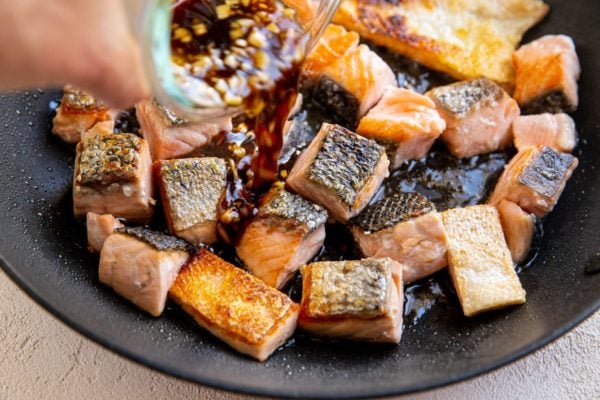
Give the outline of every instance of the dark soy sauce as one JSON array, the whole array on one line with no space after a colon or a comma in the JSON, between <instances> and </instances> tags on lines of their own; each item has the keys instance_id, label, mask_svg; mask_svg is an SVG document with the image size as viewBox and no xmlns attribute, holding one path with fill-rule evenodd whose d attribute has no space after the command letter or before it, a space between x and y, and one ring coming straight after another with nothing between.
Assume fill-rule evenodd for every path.
<instances>
[{"instance_id":1,"label":"dark soy sauce","mask_svg":"<svg viewBox=\"0 0 600 400\"><path fill-rule=\"evenodd\" d=\"M385 192L400 189L404 191L416 191L422 194L434 203L439 211L454 208L479 204L486 200L499 177L505 165L512 156L512 152L497 152L465 159L458 159L450 155L442 144L437 144L427 156L420 160L410 161L401 168L393 173L384 184Z\"/></svg>"},{"instance_id":2,"label":"dark soy sauce","mask_svg":"<svg viewBox=\"0 0 600 400\"><path fill-rule=\"evenodd\" d=\"M441 73L429 70L418 63L408 58L393 52L383 47L368 42L364 42L383 59L392 69L396 75L397 82L399 87L409 89L420 93L424 93L432 88L445 85L454 82L453 79Z\"/></svg>"},{"instance_id":3,"label":"dark soy sauce","mask_svg":"<svg viewBox=\"0 0 600 400\"><path fill-rule=\"evenodd\" d=\"M296 99L300 69L304 54L307 38L301 25L296 20L296 11L277 0L230 0L224 1L188 0L179 2L175 7L172 30L172 57L175 64L184 68L190 78L195 78L205 82L215 102L234 108L238 107L248 118L246 122L254 133L259 150L252 161L253 178L252 187L259 190L276 180L278 166L277 161L283 142L283 126Z\"/></svg>"},{"instance_id":4,"label":"dark soy sauce","mask_svg":"<svg viewBox=\"0 0 600 400\"><path fill-rule=\"evenodd\" d=\"M258 194L262 193L278 178L278 161L283 142L283 128L297 96L300 71L308 38L297 19L296 11L277 0L229 0L225 1L185 0L178 3L174 9L171 46L173 62L185 70L187 76L205 82L216 104L239 109L245 117L245 128L236 133L245 134L257 145L247 156L230 158L233 162L228 186L219 208L219 232L228 243L234 243L243 230L245 221L255 213Z\"/></svg>"}]
</instances>

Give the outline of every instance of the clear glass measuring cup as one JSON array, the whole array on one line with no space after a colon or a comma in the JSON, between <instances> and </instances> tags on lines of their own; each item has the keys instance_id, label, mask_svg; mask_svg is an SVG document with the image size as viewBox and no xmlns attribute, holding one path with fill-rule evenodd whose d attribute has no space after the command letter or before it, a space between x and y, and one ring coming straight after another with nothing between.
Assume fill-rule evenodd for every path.
<instances>
[{"instance_id":1,"label":"clear glass measuring cup","mask_svg":"<svg viewBox=\"0 0 600 400\"><path fill-rule=\"evenodd\" d=\"M243 109L224 104L213 97L205 81L196 77L192 79L182 71L180 67L172 62L171 41L174 7L190 0L124 0L130 22L142 48L146 76L151 85L153 94L159 102L177 114L189 120L207 120L242 113ZM306 48L304 54L316 43L335 12L341 0L276 0L282 2L285 6L297 10L297 22L305 38ZM213 2L211 3L226 4L228 0Z\"/></svg>"}]
</instances>

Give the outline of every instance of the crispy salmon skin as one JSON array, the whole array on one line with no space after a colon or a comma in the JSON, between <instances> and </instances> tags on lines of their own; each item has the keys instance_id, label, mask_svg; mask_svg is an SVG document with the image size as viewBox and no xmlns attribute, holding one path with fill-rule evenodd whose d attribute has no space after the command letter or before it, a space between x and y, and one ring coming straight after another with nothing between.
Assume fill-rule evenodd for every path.
<instances>
[{"instance_id":1,"label":"crispy salmon skin","mask_svg":"<svg viewBox=\"0 0 600 400\"><path fill-rule=\"evenodd\" d=\"M451 154L458 158L466 158L503 149L511 143L512 137L511 127L513 122L520 114L520 110L516 102L499 86L488 78L479 78L435 88L427 93L433 100L441 116L446 122L446 130L441 134L441 139L447 146Z\"/></svg>"},{"instance_id":2,"label":"crispy salmon skin","mask_svg":"<svg viewBox=\"0 0 600 400\"><path fill-rule=\"evenodd\" d=\"M226 185L227 168L223 159L209 157L155 161L154 167L166 217L170 232L197 245L204 244L213 244L218 240L216 231L218 203Z\"/></svg>"},{"instance_id":3,"label":"crispy salmon skin","mask_svg":"<svg viewBox=\"0 0 600 400\"><path fill-rule=\"evenodd\" d=\"M514 156L505 168L487 203L497 206L503 200L507 200L519 205L522 209L539 217L543 217L553 209L565 188L567 182L578 165L578 159L570 154L558 152L549 147L526 147Z\"/></svg>"},{"instance_id":4,"label":"crispy salmon skin","mask_svg":"<svg viewBox=\"0 0 600 400\"><path fill-rule=\"evenodd\" d=\"M402 315L403 289L401 265L387 258L350 261L326 261L313 263L302 267L303 291L299 326L304 330L320 336L388 343L398 343L402 332Z\"/></svg>"},{"instance_id":5,"label":"crispy salmon skin","mask_svg":"<svg viewBox=\"0 0 600 400\"><path fill-rule=\"evenodd\" d=\"M150 154L147 142L132 133L92 135L77 144L73 184L73 204L75 217L82 218L90 211L99 214L108 214L135 222L148 223L152 217L154 208L152 170Z\"/></svg>"},{"instance_id":6,"label":"crispy salmon skin","mask_svg":"<svg viewBox=\"0 0 600 400\"><path fill-rule=\"evenodd\" d=\"M360 214L350 221L351 231L360 250L364 256L377 258L388 257L402 264L404 282L409 283L433 274L447 265L446 255L447 245L447 238L441 217L432 203L419 193L397 191L385 194L384 198L370 205Z\"/></svg>"},{"instance_id":7,"label":"crispy salmon skin","mask_svg":"<svg viewBox=\"0 0 600 400\"><path fill-rule=\"evenodd\" d=\"M356 215L365 207L388 175L389 161L385 153L385 149L372 140L364 138L340 126L324 123L321 127L319 134L297 160L286 181L286 187L308 199L326 208L329 212L330 217L343 222Z\"/></svg>"},{"instance_id":8,"label":"crispy salmon skin","mask_svg":"<svg viewBox=\"0 0 600 400\"><path fill-rule=\"evenodd\" d=\"M240 352L262 361L266 360L270 355L292 335L296 326L299 306L282 293L264 283L259 279L232 265L205 249L201 249L180 272L169 292L170 297L195 319L198 324Z\"/></svg>"},{"instance_id":9,"label":"crispy salmon skin","mask_svg":"<svg viewBox=\"0 0 600 400\"><path fill-rule=\"evenodd\" d=\"M263 198L257 215L246 228L236 247L236 252L249 271L269 285L281 289L298 269L302 265L311 260L320 250L325 238L325 223L327 219L327 210L295 194L289 192L282 188L273 187Z\"/></svg>"}]
</instances>

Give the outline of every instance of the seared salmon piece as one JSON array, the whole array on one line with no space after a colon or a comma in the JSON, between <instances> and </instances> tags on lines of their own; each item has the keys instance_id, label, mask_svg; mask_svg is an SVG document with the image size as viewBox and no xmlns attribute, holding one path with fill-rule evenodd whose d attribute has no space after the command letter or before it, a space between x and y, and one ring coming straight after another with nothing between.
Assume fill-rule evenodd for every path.
<instances>
[{"instance_id":1,"label":"seared salmon piece","mask_svg":"<svg viewBox=\"0 0 600 400\"><path fill-rule=\"evenodd\" d=\"M308 262L319 252L325 238L325 223L327 219L327 211L323 208L304 199L298 195L290 193L282 188L274 187L263 197L257 215L246 228L236 247L237 254L249 271L270 286L281 289L298 269L302 265Z\"/></svg>"},{"instance_id":2,"label":"seared salmon piece","mask_svg":"<svg viewBox=\"0 0 600 400\"><path fill-rule=\"evenodd\" d=\"M84 140L91 136L95 135L99 135L110 134L114 133L114 121L104 121L95 124L95 125L81 134L81 140Z\"/></svg>"},{"instance_id":3,"label":"seared salmon piece","mask_svg":"<svg viewBox=\"0 0 600 400\"><path fill-rule=\"evenodd\" d=\"M100 215L93 212L88 212L86 216L86 223L88 243L88 249L94 253L100 253L105 241L116 229L124 227L124 225L115 217L109 214Z\"/></svg>"},{"instance_id":4,"label":"seared salmon piece","mask_svg":"<svg viewBox=\"0 0 600 400\"><path fill-rule=\"evenodd\" d=\"M329 24L315 46L306 56L303 66L302 77L310 85L315 79L319 77L323 70L343 56L348 52L354 49L358 46L360 38L356 32L348 31L342 26L334 24Z\"/></svg>"},{"instance_id":5,"label":"seared salmon piece","mask_svg":"<svg viewBox=\"0 0 600 400\"><path fill-rule=\"evenodd\" d=\"M447 127L440 139L446 144L453 156L460 158L468 158L476 155L489 153L504 148L510 144L512 139L511 125L520 113L517 103L499 86L487 78L480 78L436 88L426 93L433 99L440 114L446 122Z\"/></svg>"},{"instance_id":6,"label":"seared salmon piece","mask_svg":"<svg viewBox=\"0 0 600 400\"><path fill-rule=\"evenodd\" d=\"M136 114L139 121L143 136L148 142L153 160L163 160L195 156L212 138L222 131L228 131L232 129L231 118L224 118L210 122L188 122L178 117L170 110L161 105L155 100L142 101L136 105Z\"/></svg>"},{"instance_id":7,"label":"seared salmon piece","mask_svg":"<svg viewBox=\"0 0 600 400\"><path fill-rule=\"evenodd\" d=\"M406 161L413 159L419 159L425 156L435 141L446 128L446 122L441 117L436 109L434 102L428 97L413 91L394 87L389 87L380 101L361 119L357 130L358 134L378 141L387 147L392 169L396 169Z\"/></svg>"},{"instance_id":8,"label":"seared salmon piece","mask_svg":"<svg viewBox=\"0 0 600 400\"><path fill-rule=\"evenodd\" d=\"M64 93L60 105L56 110L56 115L53 120L53 124L52 133L58 136L64 141L68 143L75 144L79 142L83 133L94 127L97 123L104 123L107 128L112 132L116 116L116 112L110 109L101 102L85 92L68 85L64 87Z\"/></svg>"},{"instance_id":9,"label":"seared salmon piece","mask_svg":"<svg viewBox=\"0 0 600 400\"><path fill-rule=\"evenodd\" d=\"M505 240L497 209L493 206L482 205L451 209L443 212L442 216L448 237L448 266L450 275L462 307L464 315L468 317L487 311L524 303L526 294L514 269L510 252Z\"/></svg>"},{"instance_id":10,"label":"seared salmon piece","mask_svg":"<svg viewBox=\"0 0 600 400\"><path fill-rule=\"evenodd\" d=\"M402 332L403 300L402 266L388 258L381 259L366 259L354 261L329 261L317 262L301 267L303 287L301 307L298 323L300 328L312 334L326 337L388 343L399 343Z\"/></svg>"},{"instance_id":11,"label":"seared salmon piece","mask_svg":"<svg viewBox=\"0 0 600 400\"><path fill-rule=\"evenodd\" d=\"M524 261L529 253L534 236L535 230L536 217L526 212L514 203L503 199L497 206L498 211L504 234L512 259L514 263L519 263Z\"/></svg>"},{"instance_id":12,"label":"seared salmon piece","mask_svg":"<svg viewBox=\"0 0 600 400\"><path fill-rule=\"evenodd\" d=\"M513 96L522 108L524 113L529 114L548 112L552 113L569 112L576 111L578 104L578 86L577 82L580 76L581 70L580 64L573 41L570 37L563 35L547 35L520 47L512 56L516 76Z\"/></svg>"},{"instance_id":13,"label":"seared salmon piece","mask_svg":"<svg viewBox=\"0 0 600 400\"><path fill-rule=\"evenodd\" d=\"M352 234L360 250L364 256L377 258L388 257L402 264L403 282L409 283L430 275L443 268L447 265L446 253L447 247L447 239L441 216L432 203L419 193L397 191L387 195L381 200L368 206L356 217L350 221Z\"/></svg>"},{"instance_id":14,"label":"seared salmon piece","mask_svg":"<svg viewBox=\"0 0 600 400\"><path fill-rule=\"evenodd\" d=\"M524 33L543 18L550 8L541 0L504 0L500 1L478 0L404 0L396 1L366 0L343 0L332 21L354 31L363 38L378 45L387 47L392 50L435 70L441 71L459 80L469 79L486 76L504 86L511 86L514 82L513 69L511 63L511 56L521 40Z\"/></svg>"},{"instance_id":15,"label":"seared salmon piece","mask_svg":"<svg viewBox=\"0 0 600 400\"><path fill-rule=\"evenodd\" d=\"M224 159L207 157L205 158L196 158L155 161L155 168L158 186L169 230L174 235L182 238L196 245L205 244L213 244L218 240L216 231L218 218L217 213L218 204L225 188L227 181L227 169Z\"/></svg>"},{"instance_id":16,"label":"seared salmon piece","mask_svg":"<svg viewBox=\"0 0 600 400\"><path fill-rule=\"evenodd\" d=\"M170 297L195 319L198 324L238 351L261 361L265 360L292 335L296 327L299 306L284 294L267 285L259 279L228 263L205 249L201 249L181 270L169 292Z\"/></svg>"},{"instance_id":17,"label":"seared salmon piece","mask_svg":"<svg viewBox=\"0 0 600 400\"><path fill-rule=\"evenodd\" d=\"M124 133L120 134L91 135L77 145L73 185L73 197L74 213L76 217L83 217L90 211L99 214L109 214L134 222L146 223L151 219L155 202L153 198L152 162L146 141L132 134Z\"/></svg>"},{"instance_id":18,"label":"seared salmon piece","mask_svg":"<svg viewBox=\"0 0 600 400\"><path fill-rule=\"evenodd\" d=\"M340 222L344 222L361 212L379 188L382 182L389 174L388 169L389 163L384 148L372 140L364 138L340 126L323 123L318 134L308 147L299 157L286 180L286 184L289 189L301 195L307 199L324 207L329 211L329 216Z\"/></svg>"},{"instance_id":19,"label":"seared salmon piece","mask_svg":"<svg viewBox=\"0 0 600 400\"><path fill-rule=\"evenodd\" d=\"M564 189L568 180L578 164L578 159L570 154L557 152L551 148L546 146L538 148L528 146L514 156L504 170L490 198L487 203L497 206L503 200L508 200L518 205L524 210L541 218L553 209Z\"/></svg>"},{"instance_id":20,"label":"seared salmon piece","mask_svg":"<svg viewBox=\"0 0 600 400\"><path fill-rule=\"evenodd\" d=\"M548 146L560 152L571 153L575 147L577 142L577 133L574 121L569 115L563 113L555 114L544 113L546 114L519 116L513 123L514 146L520 151L529 146Z\"/></svg>"},{"instance_id":21,"label":"seared salmon piece","mask_svg":"<svg viewBox=\"0 0 600 400\"><path fill-rule=\"evenodd\" d=\"M395 75L389 66L375 53L365 45L360 45L356 48L351 50L324 69L310 91L310 95L314 103L318 104L328 117L329 121L353 130L357 127L360 118L366 114L381 98L388 87L396 87L397 83Z\"/></svg>"},{"instance_id":22,"label":"seared salmon piece","mask_svg":"<svg viewBox=\"0 0 600 400\"><path fill-rule=\"evenodd\" d=\"M133 228L120 228L107 238L103 245L100 257L99 274L100 281L104 284L109 286L122 296L153 316L158 317L164 309L168 292L178 272L188 259L191 246L185 241L141 227Z\"/></svg>"}]
</instances>

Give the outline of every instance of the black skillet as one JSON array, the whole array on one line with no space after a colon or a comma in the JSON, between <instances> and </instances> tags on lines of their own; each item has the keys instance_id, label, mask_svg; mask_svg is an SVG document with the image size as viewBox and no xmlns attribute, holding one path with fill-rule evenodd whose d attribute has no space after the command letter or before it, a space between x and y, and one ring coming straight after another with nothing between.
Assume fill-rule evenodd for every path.
<instances>
[{"instance_id":1,"label":"black skillet","mask_svg":"<svg viewBox=\"0 0 600 400\"><path fill-rule=\"evenodd\" d=\"M83 226L72 219L70 192L73 159L71 150L49 135L51 113L48 104L58 93L34 91L0 96L0 210L0 265L30 296L71 327L120 354L161 371L195 382L224 389L255 394L306 398L369 397L398 394L435 387L471 377L517 359L555 339L579 323L600 307L600 274L585 273L600 266L600 105L600 52L596 49L600 42L600 4L597 0L573 1L553 1L550 16L529 35L528 40L547 33L565 33L575 38L584 71L580 85L581 105L575 116L581 137L577 153L581 162L554 212L547 219L539 256L532 266L520 275L528 297L526 305L470 319L463 318L454 298L436 305L416 325L407 327L399 347L381 347L358 344L326 344L299 338L264 363L259 363L237 354L196 327L192 321L175 308L168 309L163 317L154 319L139 311L97 282L97 259L86 253Z\"/></svg>"}]
</instances>

